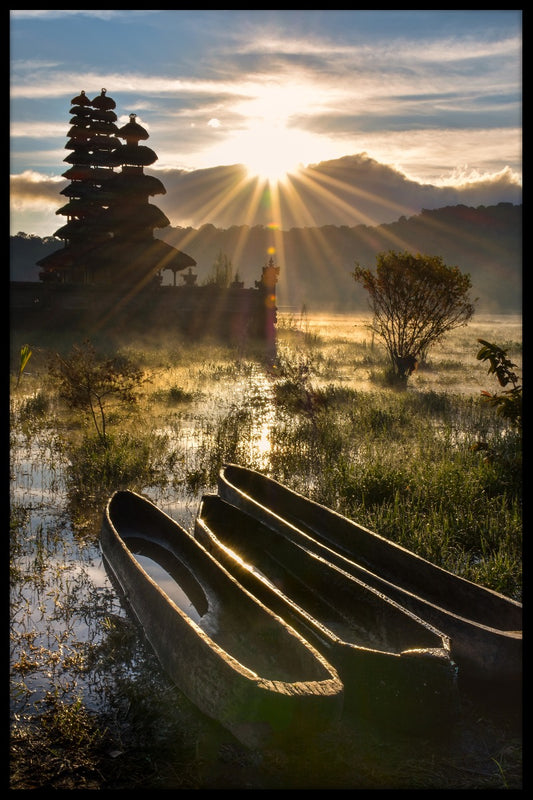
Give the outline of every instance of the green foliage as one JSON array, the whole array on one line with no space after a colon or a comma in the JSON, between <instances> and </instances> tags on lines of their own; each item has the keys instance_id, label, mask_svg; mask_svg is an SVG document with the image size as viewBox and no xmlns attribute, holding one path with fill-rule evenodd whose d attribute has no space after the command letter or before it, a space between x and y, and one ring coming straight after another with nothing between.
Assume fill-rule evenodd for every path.
<instances>
[{"instance_id":1,"label":"green foliage","mask_svg":"<svg viewBox=\"0 0 533 800\"><path fill-rule=\"evenodd\" d=\"M471 286L470 276L461 272L458 267L448 267L440 257L390 251L378 254L376 274L357 264L352 275L355 281L361 284L369 294L369 302L374 315L371 330L383 340L390 358L392 369L397 376L406 379L416 367L417 362L426 360L429 348L441 339L448 332L467 323L474 313L474 307L467 296Z\"/></svg>"},{"instance_id":2,"label":"green foliage","mask_svg":"<svg viewBox=\"0 0 533 800\"><path fill-rule=\"evenodd\" d=\"M194 493L200 491L202 486L212 487L216 485L218 473L224 462L232 462L251 465L251 457L254 447L254 430L257 412L257 408L247 403L242 404L236 403L231 406L226 414L221 417L215 424L210 424L204 434L204 440L198 450L199 458L198 463L194 468L187 471L186 482L189 492Z\"/></svg>"},{"instance_id":3,"label":"green foliage","mask_svg":"<svg viewBox=\"0 0 533 800\"><path fill-rule=\"evenodd\" d=\"M183 404L189 403L194 400L195 393L191 392L176 384L173 384L166 388L156 390L153 395L154 399L164 403L170 406L177 406Z\"/></svg>"},{"instance_id":4,"label":"green foliage","mask_svg":"<svg viewBox=\"0 0 533 800\"><path fill-rule=\"evenodd\" d=\"M343 402L336 402L335 413L318 414L312 422L302 414L278 415L271 436L270 464L273 475L293 488L348 516L450 571L519 599L521 594L522 542L520 436L507 434L494 417L488 416L481 405L470 398L434 393L392 393L380 392L345 393ZM480 459L472 445L482 434L492 457Z\"/></svg>"},{"instance_id":5,"label":"green foliage","mask_svg":"<svg viewBox=\"0 0 533 800\"><path fill-rule=\"evenodd\" d=\"M168 391L168 402L172 404L176 404L189 402L193 399L194 395L192 393L185 390L181 387L177 386L171 386Z\"/></svg>"},{"instance_id":6,"label":"green foliage","mask_svg":"<svg viewBox=\"0 0 533 800\"><path fill-rule=\"evenodd\" d=\"M42 726L51 741L52 739L55 745L76 750L81 747L88 748L96 746L102 741L104 734L99 729L83 704L81 698L77 698L73 703L66 703L58 699L57 694L49 693L46 698L47 709L41 719Z\"/></svg>"},{"instance_id":7,"label":"green foliage","mask_svg":"<svg viewBox=\"0 0 533 800\"><path fill-rule=\"evenodd\" d=\"M327 407L329 400L327 392L313 385L313 376L316 365L310 355L301 351L291 352L287 349L283 350L279 349L278 357L273 371L277 379L274 388L274 394L277 405L306 415L309 419L314 420L319 411Z\"/></svg>"},{"instance_id":8,"label":"green foliage","mask_svg":"<svg viewBox=\"0 0 533 800\"><path fill-rule=\"evenodd\" d=\"M17 379L16 386L17 388L19 384L23 373L32 354L32 350L28 344L24 344L21 348L20 353L19 369Z\"/></svg>"},{"instance_id":9,"label":"green foliage","mask_svg":"<svg viewBox=\"0 0 533 800\"><path fill-rule=\"evenodd\" d=\"M18 414L20 422L29 429L40 425L43 418L49 413L51 404L50 397L46 391L40 390L33 395L24 399L21 403L18 410Z\"/></svg>"},{"instance_id":10,"label":"green foliage","mask_svg":"<svg viewBox=\"0 0 533 800\"><path fill-rule=\"evenodd\" d=\"M145 380L142 372L127 359L116 356L112 358L98 355L90 342L86 340L82 345L74 345L70 353L66 358L57 353L49 365L49 373L58 383L60 395L71 408L88 412L92 420L98 436L104 445L107 443L107 407L110 401L115 400L125 403L136 403L136 391Z\"/></svg>"},{"instance_id":11,"label":"green foliage","mask_svg":"<svg viewBox=\"0 0 533 800\"><path fill-rule=\"evenodd\" d=\"M80 444L79 429L61 405L52 414L34 414L44 436L30 439L33 468L46 474L44 512L53 511L53 524L43 523L32 492L11 505L11 584L21 590L11 596L17 677L12 698L31 669L30 688L39 680L50 691L42 713L19 717L11 735L11 788L209 788L201 769L234 786L238 776L259 775L248 765L241 771L242 751L218 746L219 762L198 752L199 735L208 723L166 679L157 661L127 617L118 617L116 592L101 585L92 568L96 545L105 498L116 488L134 488L159 500L173 480L172 494L188 484L195 497L215 489L218 469L226 459L259 469L455 573L519 600L522 580L522 473L520 461L521 435L479 398L446 391L367 390L343 381L353 364L351 345L326 361L322 352L287 355L284 374L265 375L258 367L190 347L187 366L197 405L170 409L166 402L180 403L182 382L169 355L161 366L161 394L143 396L140 411L150 424L133 435L109 430L105 444L91 428ZM432 745L421 755L419 743L406 742L400 755L384 749L382 739L354 765L353 754L361 745L360 730L352 741L337 729L318 741L309 758L321 779L330 774L351 789L367 774L372 788L517 788L522 784L520 745L507 735L494 739L490 721L476 714L474 731L465 711L460 723L468 745L438 750ZM78 701L78 679L101 701L106 715L95 716ZM483 459L470 445L481 435L492 457ZM266 770L261 785L282 783L278 762L273 773ZM487 770L487 759L494 754L506 775ZM17 433L20 428L22 400L12 411ZM91 519L91 537L82 534L81 515ZM307 399L320 396L324 402L307 414ZM294 779L294 767L286 760L285 783ZM46 408L44 392L32 407ZM163 354L159 344L152 361L159 364ZM53 614L43 612L53 597ZM467 359L459 358L466 372L471 368ZM259 431L263 449L254 448ZM23 449L21 471L29 455ZM82 622L82 643L76 626Z\"/></svg>"},{"instance_id":12,"label":"green foliage","mask_svg":"<svg viewBox=\"0 0 533 800\"><path fill-rule=\"evenodd\" d=\"M512 383L512 387L499 393L491 393L483 390L482 395L490 405L496 407L497 413L507 420L518 429L522 429L522 387L519 376L513 371L516 366L507 356L507 351L482 339L477 340L482 346L476 356L479 361L489 361L488 374L494 374L502 388Z\"/></svg>"},{"instance_id":13,"label":"green foliage","mask_svg":"<svg viewBox=\"0 0 533 800\"><path fill-rule=\"evenodd\" d=\"M104 442L100 436L85 436L79 446L71 448L69 452L70 468L67 481L71 499L82 503L93 497L97 502L101 502L103 497L120 488L135 488L140 489L156 480L166 479L166 472L164 464L164 455L167 443L164 437L158 437L151 434L143 436L133 436L127 433L121 433L116 436L108 433Z\"/></svg>"}]
</instances>

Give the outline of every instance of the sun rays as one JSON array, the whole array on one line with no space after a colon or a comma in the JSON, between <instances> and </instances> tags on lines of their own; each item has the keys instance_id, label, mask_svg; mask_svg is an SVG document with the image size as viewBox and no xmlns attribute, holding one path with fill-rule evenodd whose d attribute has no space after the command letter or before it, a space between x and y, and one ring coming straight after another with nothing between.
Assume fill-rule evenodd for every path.
<instances>
[{"instance_id":1,"label":"sun rays","mask_svg":"<svg viewBox=\"0 0 533 800\"><path fill-rule=\"evenodd\" d=\"M235 272L242 277L254 273L259 277L258 271L272 259L279 268L278 298L291 298L295 295L294 279L291 273L291 253L286 251L286 232L292 229L302 229L299 246L309 265L309 272L315 285L324 285L346 281L346 275L340 273L338 253L334 252L326 231L320 223L323 207L333 207L343 214L349 228L361 227L360 235L371 247L375 236L374 227L380 222L367 210L373 203L381 208L385 205L400 217L404 209L383 198L382 187L376 183L376 194L342 180L340 168L337 175L327 174L319 165L303 166L286 173L283 179L262 177L249 166L242 164L225 168L222 185L210 182L207 174L202 192L196 199L196 208L190 208L197 215L201 214L203 225L212 225L212 220L238 217L241 224L228 226L234 231L231 241L231 252L227 252ZM250 253L248 242L252 230L257 231L258 226L264 228L264 249L260 263L249 264ZM381 230L392 250L408 249L409 243L400 237L397 227L394 233L385 227ZM194 248L195 230L189 230L186 241L181 239L178 246ZM355 251L352 260L346 267L346 272L359 258ZM213 236L217 229L213 226Z\"/></svg>"}]
</instances>

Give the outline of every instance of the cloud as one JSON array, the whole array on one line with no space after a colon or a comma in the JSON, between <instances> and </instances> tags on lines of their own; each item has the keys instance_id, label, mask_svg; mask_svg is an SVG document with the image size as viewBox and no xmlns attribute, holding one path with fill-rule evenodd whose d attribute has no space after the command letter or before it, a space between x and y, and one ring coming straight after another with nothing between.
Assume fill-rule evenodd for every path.
<instances>
[{"instance_id":1,"label":"cloud","mask_svg":"<svg viewBox=\"0 0 533 800\"><path fill-rule=\"evenodd\" d=\"M61 203L61 197L59 193L68 183L65 179L51 178L36 172L28 170L18 175L12 175L10 181L10 202L11 206L19 209L29 206L43 205L59 207Z\"/></svg>"},{"instance_id":2,"label":"cloud","mask_svg":"<svg viewBox=\"0 0 533 800\"><path fill-rule=\"evenodd\" d=\"M456 176L456 184L439 186L417 183L392 167L379 163L364 153L323 162L300 169L275 191L249 177L244 167L236 165L189 171L175 169L157 171L168 193L157 198L157 204L169 218L174 226L193 227L210 224L223 228L239 225L276 225L281 228L333 225L375 225L418 213L423 209L432 209L450 205L493 205L499 202L522 203L522 192L519 177L508 168L485 176L468 173Z\"/></svg>"},{"instance_id":3,"label":"cloud","mask_svg":"<svg viewBox=\"0 0 533 800\"><path fill-rule=\"evenodd\" d=\"M508 167L491 174L480 174L466 170L455 174L453 184L442 185L424 184L410 179L400 171L361 153L302 167L276 189L250 176L243 165L230 165L190 171L179 169L153 170L165 185L166 193L151 200L167 215L174 227L198 227L208 223L220 228L244 225L272 225L285 230L295 227L376 225L444 206L461 204L469 206L494 205L500 202L522 203L522 189L519 177ZM63 179L49 178L34 172L27 171L11 177L11 207L14 212L13 229L24 230L20 215L26 210L41 209L48 212L49 228L38 235L50 235L61 226L62 220L54 215L62 204L59 192L68 182Z\"/></svg>"},{"instance_id":4,"label":"cloud","mask_svg":"<svg viewBox=\"0 0 533 800\"><path fill-rule=\"evenodd\" d=\"M123 17L127 15L141 15L157 13L156 11L134 10L121 11L119 10L10 10L10 16L14 19L21 20L25 19L32 20L54 20L84 16L108 21L114 18Z\"/></svg>"}]
</instances>

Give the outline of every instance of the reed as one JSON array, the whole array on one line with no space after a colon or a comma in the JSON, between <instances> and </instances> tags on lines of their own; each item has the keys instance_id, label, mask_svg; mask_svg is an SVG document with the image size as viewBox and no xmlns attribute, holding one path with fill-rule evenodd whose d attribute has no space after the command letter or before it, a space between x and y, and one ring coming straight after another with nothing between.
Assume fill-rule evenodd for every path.
<instances>
[{"instance_id":1,"label":"reed","mask_svg":"<svg viewBox=\"0 0 533 800\"><path fill-rule=\"evenodd\" d=\"M522 575L521 436L499 423L480 401L472 403L470 398L429 395L422 397L395 393L346 396L332 408L322 409L312 422L302 414L286 413L276 418L270 457L273 471L283 482L448 569L520 600Z\"/></svg>"}]
</instances>

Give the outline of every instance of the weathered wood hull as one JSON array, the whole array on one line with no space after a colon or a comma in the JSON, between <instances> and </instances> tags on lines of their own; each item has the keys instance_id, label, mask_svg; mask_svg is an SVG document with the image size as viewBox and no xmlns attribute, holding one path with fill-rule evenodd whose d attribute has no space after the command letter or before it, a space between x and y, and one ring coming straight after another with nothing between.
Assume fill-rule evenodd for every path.
<instances>
[{"instance_id":1,"label":"weathered wood hull","mask_svg":"<svg viewBox=\"0 0 533 800\"><path fill-rule=\"evenodd\" d=\"M148 500L132 492L120 491L112 496L106 507L101 532L101 546L104 557L163 667L174 682L202 712L219 722L247 747L259 748L310 735L341 718L344 695L342 683L335 669L295 631L277 617L246 590L185 530ZM169 580L164 589L149 573L148 562L164 567Z\"/></svg>"},{"instance_id":2,"label":"weathered wood hull","mask_svg":"<svg viewBox=\"0 0 533 800\"><path fill-rule=\"evenodd\" d=\"M444 570L402 547L255 471L228 463L220 471L218 491L221 497L265 523L269 527L320 555L384 594L432 625L450 638L452 657L458 667L460 684L473 686L481 681L519 690L522 676L522 604Z\"/></svg>"},{"instance_id":3,"label":"weathered wood hull","mask_svg":"<svg viewBox=\"0 0 533 800\"><path fill-rule=\"evenodd\" d=\"M351 716L387 729L418 732L440 729L453 719L458 709L456 670L449 653L449 641L438 631L361 581L268 527L216 495L204 495L195 522L195 536L239 582L310 641L339 672L345 688L345 708Z\"/></svg>"}]
</instances>

